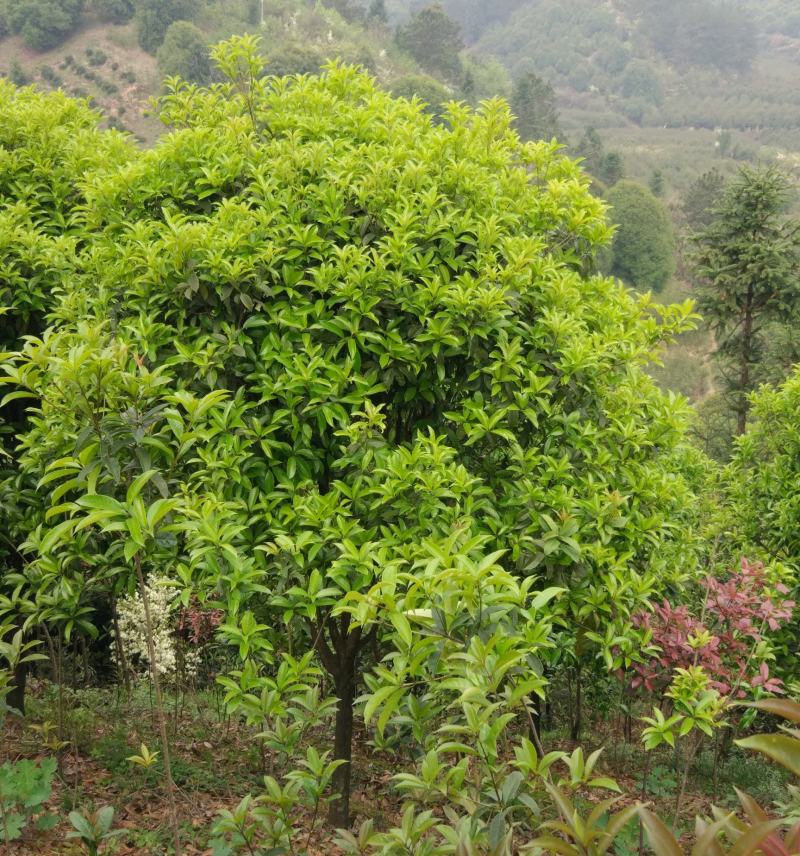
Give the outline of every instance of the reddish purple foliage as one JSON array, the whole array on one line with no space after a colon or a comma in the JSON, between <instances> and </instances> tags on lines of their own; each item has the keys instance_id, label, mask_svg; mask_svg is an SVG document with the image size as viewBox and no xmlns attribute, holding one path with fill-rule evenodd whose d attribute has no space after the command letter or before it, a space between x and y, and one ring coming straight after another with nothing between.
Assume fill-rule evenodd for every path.
<instances>
[{"instance_id":1,"label":"reddish purple foliage","mask_svg":"<svg viewBox=\"0 0 800 856\"><path fill-rule=\"evenodd\" d=\"M770 594L764 566L743 559L740 568L723 580L708 576L700 583L705 592L705 605L699 618L684 605L674 607L667 601L655 606L653 613L643 612L634 617L634 625L652 630L652 641L661 651L650 660L636 665L632 688L643 686L649 691L662 690L668 685L676 668L699 666L711 677L711 686L725 696L732 692L740 698L746 695L743 685L762 688L769 693L783 693L781 679L770 677L768 664L749 662L754 644L760 641L765 630L775 631L791 619L795 603L782 597L789 592L783 584L774 586L774 594ZM699 637L705 631L712 637L707 644L694 648L690 644L690 639Z\"/></svg>"},{"instance_id":2,"label":"reddish purple foliage","mask_svg":"<svg viewBox=\"0 0 800 856\"><path fill-rule=\"evenodd\" d=\"M196 645L201 645L210 641L224 617L224 611L217 609L207 609L192 601L189 607L181 609L178 615L176 629L179 635L186 640Z\"/></svg>"}]
</instances>

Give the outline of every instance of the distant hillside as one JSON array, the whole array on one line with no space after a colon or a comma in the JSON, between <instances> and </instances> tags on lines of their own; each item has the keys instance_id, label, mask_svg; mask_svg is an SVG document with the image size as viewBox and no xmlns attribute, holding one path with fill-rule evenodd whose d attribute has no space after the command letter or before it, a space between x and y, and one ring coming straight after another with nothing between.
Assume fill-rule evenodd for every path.
<instances>
[{"instance_id":1,"label":"distant hillside","mask_svg":"<svg viewBox=\"0 0 800 856\"><path fill-rule=\"evenodd\" d=\"M796 3L785 0L737 0L723 5L713 0L608 0L504 0L490 5L476 0L445 0L443 5L454 18L461 21L473 52L498 57L514 75L530 69L549 78L559 91L566 107L591 115L594 124L615 125L622 120L647 126L753 129L797 129L800 125L800 12Z\"/></svg>"},{"instance_id":2,"label":"distant hillside","mask_svg":"<svg viewBox=\"0 0 800 856\"><path fill-rule=\"evenodd\" d=\"M416 95L432 105L432 113L445 101L467 97L474 101L510 92L510 79L498 60L463 57L471 91L461 91L461 80L444 80L422 66L397 45L389 20L369 16L366 4L353 0L328 0L319 3L306 0L191 0L86 0L71 29L53 39L57 44L44 50L31 48L24 32L10 33L8 9L13 0L0 0L0 72L19 84L33 83L42 88L62 88L73 96L88 97L109 117L109 123L131 131L144 141L151 141L164 129L147 113L150 99L158 93L165 75L193 70L192 56L164 58L158 47L175 21L189 20L200 44L178 44L178 53L207 50L205 46L237 33L256 32L261 36L268 71L275 74L312 73L331 58L365 66L385 86L402 97ZM57 7L77 0L41 0ZM122 9L118 17L110 17L109 10Z\"/></svg>"}]
</instances>

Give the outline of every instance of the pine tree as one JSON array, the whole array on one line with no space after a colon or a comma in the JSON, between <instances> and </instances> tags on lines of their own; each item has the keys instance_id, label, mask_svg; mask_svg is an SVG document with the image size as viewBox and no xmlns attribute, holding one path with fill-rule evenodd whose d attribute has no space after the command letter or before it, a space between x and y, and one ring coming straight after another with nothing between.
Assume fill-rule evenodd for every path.
<instances>
[{"instance_id":1,"label":"pine tree","mask_svg":"<svg viewBox=\"0 0 800 856\"><path fill-rule=\"evenodd\" d=\"M515 81L511 97L511 108L516 117L515 128L523 140L547 140L561 136L558 118L555 93L551 84L533 73L527 73Z\"/></svg>"},{"instance_id":2,"label":"pine tree","mask_svg":"<svg viewBox=\"0 0 800 856\"><path fill-rule=\"evenodd\" d=\"M746 428L750 394L759 382L759 371L767 345L766 325L788 322L796 313L800 287L800 221L788 219L785 214L788 192L788 180L775 168L758 169L744 168L724 194L713 221L697 238L694 261L699 290L698 307L715 335L717 346L716 352L737 419L736 433L742 435Z\"/></svg>"},{"instance_id":3,"label":"pine tree","mask_svg":"<svg viewBox=\"0 0 800 856\"><path fill-rule=\"evenodd\" d=\"M652 174L649 183L649 187L654 196L659 197L663 197L665 190L665 182L663 174L660 170L655 170Z\"/></svg>"},{"instance_id":4,"label":"pine tree","mask_svg":"<svg viewBox=\"0 0 800 856\"><path fill-rule=\"evenodd\" d=\"M723 193L725 186L725 178L721 171L715 168L704 173L696 179L687 192L683 205L683 214L687 225L691 230L696 231L706 228L713 222L715 216L714 211Z\"/></svg>"},{"instance_id":5,"label":"pine tree","mask_svg":"<svg viewBox=\"0 0 800 856\"><path fill-rule=\"evenodd\" d=\"M462 68L460 53L464 45L459 25L448 17L440 3L435 3L424 8L411 18L407 24L399 29L396 36L398 45L416 59L420 66L430 73L440 75L451 82L461 78Z\"/></svg>"}]
</instances>

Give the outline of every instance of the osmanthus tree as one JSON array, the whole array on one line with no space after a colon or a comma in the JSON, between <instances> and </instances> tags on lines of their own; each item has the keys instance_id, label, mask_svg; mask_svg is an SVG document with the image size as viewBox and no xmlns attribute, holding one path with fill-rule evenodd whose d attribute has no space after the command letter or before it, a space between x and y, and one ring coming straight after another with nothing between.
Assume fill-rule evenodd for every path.
<instances>
[{"instance_id":1,"label":"osmanthus tree","mask_svg":"<svg viewBox=\"0 0 800 856\"><path fill-rule=\"evenodd\" d=\"M70 271L86 237L81 212L85 199L81 190L83 175L113 168L127 159L133 150L130 142L118 133L99 131L100 116L86 105L59 92L44 94L32 88L19 89L0 79L0 353L17 349L26 335L40 335L44 329L46 313L56 302L61 283ZM23 560L18 548L42 508L32 480L20 472L14 460L15 444L14 435L25 428L23 392L7 385L0 395L0 594L11 589L5 584L11 571L20 571ZM19 671L10 704L20 711L24 705L24 671ZM13 609L8 609L15 623L21 618Z\"/></svg>"},{"instance_id":2,"label":"osmanthus tree","mask_svg":"<svg viewBox=\"0 0 800 856\"><path fill-rule=\"evenodd\" d=\"M86 177L85 230L91 237L63 285L50 332L27 343L8 374L43 401L24 440L26 469L46 481L51 512L28 542L58 568L77 550L73 532L96 539L104 569L119 568L126 579L155 574L227 611L221 631L239 649L244 665L226 683L231 704L250 711L275 697L272 651L297 657L314 650L337 694L335 760L350 760L353 701L370 661L413 644L421 629L396 604L424 611L424 598L408 593L425 554L477 580L489 572L503 609L547 611L541 625L564 624L564 646L588 659L617 649L619 631L678 568L692 568L693 495L686 478L683 403L658 391L643 370L663 343L686 326L691 307L656 308L610 279L582 275L587 255L610 237L602 204L589 193L587 178L551 143L521 144L504 101L487 102L477 113L455 104L437 125L415 104L393 98L356 70L332 64L319 77L262 77L255 40L241 37L214 51L227 82L204 89L173 80L160 105L169 134L113 173ZM348 763L335 769L332 821L348 824ZM538 670L551 647L537 636L523 668ZM402 668L389 683L396 705L409 690ZM186 436L184 413L202 406L202 426ZM173 503L165 517L150 527L149 512L160 499ZM97 369L105 353L114 365L110 389ZM468 650L478 632L451 635ZM71 386L63 387L52 372L69 368ZM82 387L88 405L67 411ZM479 600L473 623L478 628L485 617ZM393 602L390 580L403 575Z\"/></svg>"}]
</instances>

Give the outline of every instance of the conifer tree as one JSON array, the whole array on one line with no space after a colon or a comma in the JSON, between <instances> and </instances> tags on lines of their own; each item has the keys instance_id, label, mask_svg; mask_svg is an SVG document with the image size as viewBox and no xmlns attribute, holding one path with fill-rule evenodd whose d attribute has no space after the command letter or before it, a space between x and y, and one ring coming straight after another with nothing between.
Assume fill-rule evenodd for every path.
<instances>
[{"instance_id":1,"label":"conifer tree","mask_svg":"<svg viewBox=\"0 0 800 856\"><path fill-rule=\"evenodd\" d=\"M759 370L766 345L766 326L775 322L787 322L795 315L800 284L800 222L785 217L788 189L786 177L774 168L758 169L744 168L725 193L713 221L698 237L694 261L699 290L699 308L716 339L716 353L737 418L737 434L743 434L746 428L750 394L759 382Z\"/></svg>"},{"instance_id":2,"label":"conifer tree","mask_svg":"<svg viewBox=\"0 0 800 856\"><path fill-rule=\"evenodd\" d=\"M548 140L561 135L558 119L555 93L551 84L530 71L515 81L511 97L511 108L516 117L515 127L523 140Z\"/></svg>"}]
</instances>

